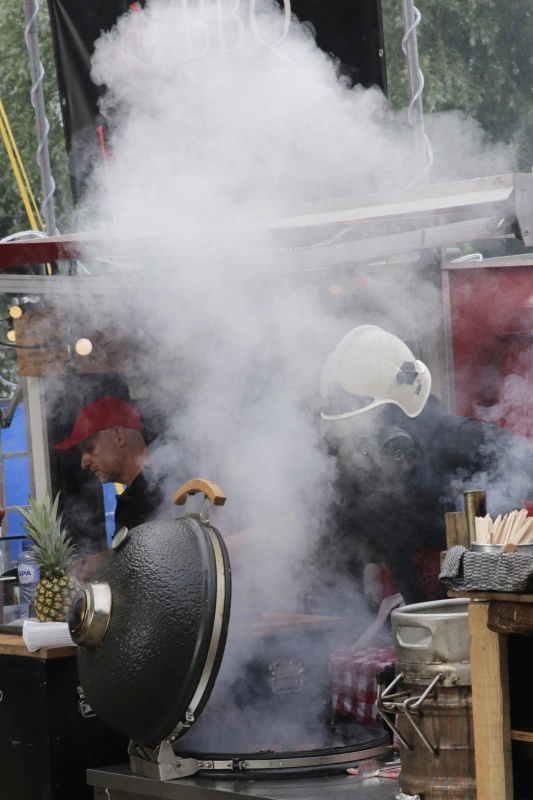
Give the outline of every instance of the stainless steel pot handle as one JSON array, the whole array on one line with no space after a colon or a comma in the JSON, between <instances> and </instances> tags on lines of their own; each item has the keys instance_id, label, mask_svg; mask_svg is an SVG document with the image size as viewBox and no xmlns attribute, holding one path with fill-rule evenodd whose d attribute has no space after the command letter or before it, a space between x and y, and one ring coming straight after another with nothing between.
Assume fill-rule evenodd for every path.
<instances>
[{"instance_id":1,"label":"stainless steel pot handle","mask_svg":"<svg viewBox=\"0 0 533 800\"><path fill-rule=\"evenodd\" d=\"M427 749L431 752L434 757L438 757L438 748L431 743L416 721L413 715L434 692L437 684L444 680L444 673L438 673L420 696L410 696L408 692L391 693L403 677L403 673L399 673L387 687L383 690L383 672L377 672L377 692L376 707L384 721L407 749L412 751L412 749L394 723L388 718L387 714L404 714Z\"/></svg>"}]
</instances>

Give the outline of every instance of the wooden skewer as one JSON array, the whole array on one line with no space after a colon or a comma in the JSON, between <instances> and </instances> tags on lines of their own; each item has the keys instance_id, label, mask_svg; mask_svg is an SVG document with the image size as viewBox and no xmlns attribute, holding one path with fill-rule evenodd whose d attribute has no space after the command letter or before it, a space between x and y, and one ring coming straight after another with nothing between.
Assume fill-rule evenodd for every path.
<instances>
[{"instance_id":1,"label":"wooden skewer","mask_svg":"<svg viewBox=\"0 0 533 800\"><path fill-rule=\"evenodd\" d=\"M522 535L521 531L526 525L526 532L529 527L531 527L527 517L527 509L523 508L520 514L520 520L516 530L515 537L518 542Z\"/></svg>"},{"instance_id":2,"label":"wooden skewer","mask_svg":"<svg viewBox=\"0 0 533 800\"><path fill-rule=\"evenodd\" d=\"M501 532L499 540L502 544L508 543L509 539L510 528L512 523L511 514L505 514L502 518L501 528Z\"/></svg>"},{"instance_id":3,"label":"wooden skewer","mask_svg":"<svg viewBox=\"0 0 533 800\"><path fill-rule=\"evenodd\" d=\"M487 514L484 519L485 529L485 543L490 544L492 541L492 521L491 516Z\"/></svg>"},{"instance_id":4,"label":"wooden skewer","mask_svg":"<svg viewBox=\"0 0 533 800\"><path fill-rule=\"evenodd\" d=\"M499 516L493 521L489 514L484 517L475 517L475 542L482 544L523 544L533 542L533 517L529 517L526 509L519 509Z\"/></svg>"},{"instance_id":5,"label":"wooden skewer","mask_svg":"<svg viewBox=\"0 0 533 800\"><path fill-rule=\"evenodd\" d=\"M494 527L492 537L492 541L497 544L501 544L502 526L502 520L501 516L495 518L493 525Z\"/></svg>"},{"instance_id":6,"label":"wooden skewer","mask_svg":"<svg viewBox=\"0 0 533 800\"><path fill-rule=\"evenodd\" d=\"M512 512L506 515L505 537L504 544L508 544L510 541L511 534L514 521L514 512Z\"/></svg>"},{"instance_id":7,"label":"wooden skewer","mask_svg":"<svg viewBox=\"0 0 533 800\"><path fill-rule=\"evenodd\" d=\"M531 531L531 525L528 521L527 523L523 524L520 528L515 535L515 544L524 544L529 540L529 536Z\"/></svg>"},{"instance_id":8,"label":"wooden skewer","mask_svg":"<svg viewBox=\"0 0 533 800\"><path fill-rule=\"evenodd\" d=\"M513 542L513 536L516 525L518 519L519 513L518 511L511 511L511 513L507 515L509 520L507 530L507 542Z\"/></svg>"},{"instance_id":9,"label":"wooden skewer","mask_svg":"<svg viewBox=\"0 0 533 800\"><path fill-rule=\"evenodd\" d=\"M509 513L508 517L509 519L507 533L507 543L513 543L514 539L515 532L517 527L520 523L520 511L514 511Z\"/></svg>"},{"instance_id":10,"label":"wooden skewer","mask_svg":"<svg viewBox=\"0 0 533 800\"><path fill-rule=\"evenodd\" d=\"M489 514L488 513L485 517L486 537L485 542L489 544L492 542L492 520Z\"/></svg>"},{"instance_id":11,"label":"wooden skewer","mask_svg":"<svg viewBox=\"0 0 533 800\"><path fill-rule=\"evenodd\" d=\"M501 544L505 543L506 530L507 522L507 515L502 515L504 516L500 516L498 525L496 542Z\"/></svg>"},{"instance_id":12,"label":"wooden skewer","mask_svg":"<svg viewBox=\"0 0 533 800\"><path fill-rule=\"evenodd\" d=\"M492 543L499 543L499 531L501 520L501 515L497 515L499 516L493 521L492 530Z\"/></svg>"},{"instance_id":13,"label":"wooden skewer","mask_svg":"<svg viewBox=\"0 0 533 800\"><path fill-rule=\"evenodd\" d=\"M533 518L527 518L526 522L522 525L520 530L517 536L517 543L523 544L533 542Z\"/></svg>"},{"instance_id":14,"label":"wooden skewer","mask_svg":"<svg viewBox=\"0 0 533 800\"><path fill-rule=\"evenodd\" d=\"M525 522L527 517L527 509L522 509L517 513L515 522L513 528L511 541L516 541L518 534L518 532L521 528Z\"/></svg>"},{"instance_id":15,"label":"wooden skewer","mask_svg":"<svg viewBox=\"0 0 533 800\"><path fill-rule=\"evenodd\" d=\"M525 542L529 542L533 541L533 519L529 519L529 526L527 530L526 531Z\"/></svg>"},{"instance_id":16,"label":"wooden skewer","mask_svg":"<svg viewBox=\"0 0 533 800\"><path fill-rule=\"evenodd\" d=\"M489 514L484 517L475 517L475 525L476 543L485 544L491 544L492 521Z\"/></svg>"}]
</instances>

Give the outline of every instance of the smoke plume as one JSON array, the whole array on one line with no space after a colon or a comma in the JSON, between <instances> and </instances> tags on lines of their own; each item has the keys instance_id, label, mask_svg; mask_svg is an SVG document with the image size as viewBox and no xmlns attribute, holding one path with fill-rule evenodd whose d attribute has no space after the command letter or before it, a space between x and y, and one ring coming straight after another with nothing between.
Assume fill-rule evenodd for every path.
<instances>
[{"instance_id":1,"label":"smoke plume","mask_svg":"<svg viewBox=\"0 0 533 800\"><path fill-rule=\"evenodd\" d=\"M319 535L326 529L336 467L321 440L318 422L320 372L324 359L348 329L369 319L413 341L434 340L440 293L433 282L418 274L407 280L405 268L378 264L348 265L331 276L324 270L298 271L298 253L345 234L342 228L285 228L270 223L285 216L289 206L402 188L412 182L420 163L408 127L391 114L379 89L350 88L338 76L335 60L318 49L309 29L271 0L252 2L154 2L125 16L96 43L92 80L107 87L100 108L110 125L112 157L94 171L91 189L78 215L78 227L103 227L128 244L121 275L131 274L135 289L127 293L118 319L116 295L101 304L101 313L127 323L137 349L138 394L166 421L154 444L154 463L171 491L183 480L198 474L218 482L230 498L215 520L225 535L249 531L233 554L239 589L259 608L295 608L302 588L294 578ZM455 116L431 127L439 179L466 177L506 165L507 152L477 161L471 153L479 143L477 129ZM359 301L344 308L331 287L343 278ZM446 139L451 140L454 158L447 158ZM422 298L424 315L411 313ZM469 158L455 158L460 147Z\"/></svg>"}]
</instances>

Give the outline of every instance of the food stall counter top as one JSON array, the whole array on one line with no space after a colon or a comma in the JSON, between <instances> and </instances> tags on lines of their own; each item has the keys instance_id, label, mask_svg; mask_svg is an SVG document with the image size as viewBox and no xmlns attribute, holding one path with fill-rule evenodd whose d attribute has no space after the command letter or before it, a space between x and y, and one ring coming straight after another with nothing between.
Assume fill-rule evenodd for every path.
<instances>
[{"instance_id":1,"label":"food stall counter top","mask_svg":"<svg viewBox=\"0 0 533 800\"><path fill-rule=\"evenodd\" d=\"M23 656L41 659L59 658L69 656L74 656L76 653L76 646L46 647L41 648L34 652L30 652L24 642L23 638L19 635L0 634L0 655L4 655Z\"/></svg>"},{"instance_id":2,"label":"food stall counter top","mask_svg":"<svg viewBox=\"0 0 533 800\"><path fill-rule=\"evenodd\" d=\"M533 603L533 594L502 592L493 592L481 591L448 589L447 595L451 598L463 598L472 600L489 601L497 600L518 603Z\"/></svg>"},{"instance_id":3,"label":"food stall counter top","mask_svg":"<svg viewBox=\"0 0 533 800\"><path fill-rule=\"evenodd\" d=\"M366 781L347 774L324 776L236 780L196 777L166 781L158 781L131 773L129 765L122 765L87 770L87 783L95 788L95 800L118 796L123 800L230 800L234 798L250 797L256 800L394 800L398 794L398 784L396 780L375 778Z\"/></svg>"}]
</instances>

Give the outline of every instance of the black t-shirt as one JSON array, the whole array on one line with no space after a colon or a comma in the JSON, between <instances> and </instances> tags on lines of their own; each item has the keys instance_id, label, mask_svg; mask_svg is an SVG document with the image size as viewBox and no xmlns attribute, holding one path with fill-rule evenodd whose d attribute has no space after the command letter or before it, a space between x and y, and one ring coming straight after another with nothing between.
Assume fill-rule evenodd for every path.
<instances>
[{"instance_id":1,"label":"black t-shirt","mask_svg":"<svg viewBox=\"0 0 533 800\"><path fill-rule=\"evenodd\" d=\"M124 491L121 495L117 495L117 503L115 513L115 534L122 526L130 529L156 518L164 502L163 492L160 486L149 469L145 468Z\"/></svg>"}]
</instances>

